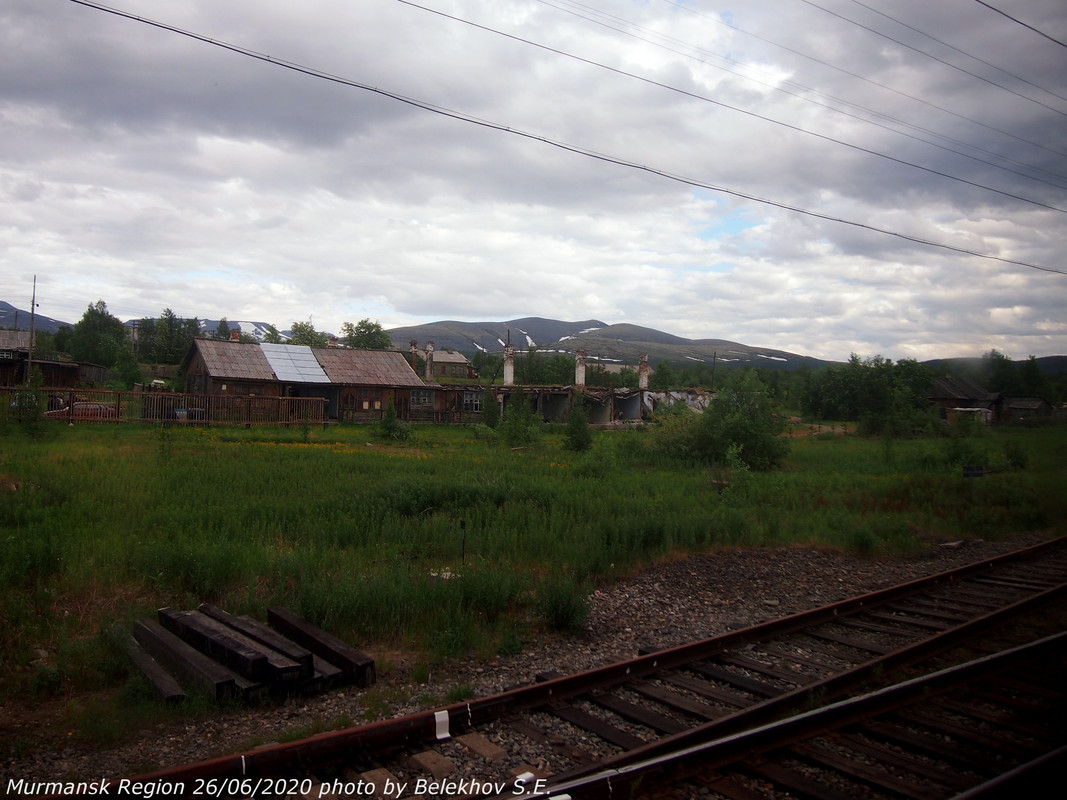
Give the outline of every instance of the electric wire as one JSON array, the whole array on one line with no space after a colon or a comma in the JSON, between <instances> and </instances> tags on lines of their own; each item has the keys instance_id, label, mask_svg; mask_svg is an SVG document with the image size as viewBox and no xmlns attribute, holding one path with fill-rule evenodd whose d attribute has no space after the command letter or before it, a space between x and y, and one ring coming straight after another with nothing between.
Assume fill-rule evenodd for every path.
<instances>
[{"instance_id":1,"label":"electric wire","mask_svg":"<svg viewBox=\"0 0 1067 800\"><path fill-rule=\"evenodd\" d=\"M697 16L817 64L914 102L1022 143L1048 152L1055 155L1067 158L1067 154L1050 148L1045 144L1021 137L1014 133L988 124L974 118L947 108L884 83L874 80L867 76L851 71L789 46L772 40L723 20L719 17L693 8L675 0L662 0L660 1L683 12Z\"/></svg>"},{"instance_id":2,"label":"electric wire","mask_svg":"<svg viewBox=\"0 0 1067 800\"><path fill-rule=\"evenodd\" d=\"M858 0L849 1L899 25L923 36L935 42L982 64L997 70L1019 81L1049 94L1067 102L1067 97L1045 87L1039 85L1025 78L959 48L903 21L896 18Z\"/></svg>"},{"instance_id":3,"label":"electric wire","mask_svg":"<svg viewBox=\"0 0 1067 800\"><path fill-rule=\"evenodd\" d=\"M1018 176L1060 189L1067 188L1067 175L1057 173L1025 163L1013 158L909 122L790 80L780 82L796 89L795 91L768 81L761 81L749 74L722 64L710 64L708 60L625 29L616 27L616 23L648 32L640 26L614 15L603 15L615 23L593 18L551 0L536 0L547 6L597 25L687 58L725 71L775 91L846 117L890 132ZM806 96L801 92L808 92L870 115L872 119ZM672 37L661 37L721 61L728 61ZM951 143L955 148L896 127L900 126ZM966 148L1006 163L999 163L956 148ZM581 7L599 16L601 12L568 0L558 1ZM1016 169L1004 164L1013 164L1021 169ZM603 68L601 62L592 62Z\"/></svg>"},{"instance_id":4,"label":"electric wire","mask_svg":"<svg viewBox=\"0 0 1067 800\"><path fill-rule=\"evenodd\" d=\"M874 28L863 24L822 6L812 0L798 0L800 2L869 32L878 37L892 42L904 48L919 54L978 80L1001 89L1062 116L1067 116L1067 112L1056 108L995 81L980 75L897 39Z\"/></svg>"},{"instance_id":5,"label":"electric wire","mask_svg":"<svg viewBox=\"0 0 1067 800\"><path fill-rule=\"evenodd\" d=\"M1049 40L1063 47L1067 47L1067 43L1065 43L1040 30L1035 27L1028 24L982 0L975 0L981 5L1032 31Z\"/></svg>"},{"instance_id":6,"label":"electric wire","mask_svg":"<svg viewBox=\"0 0 1067 800\"><path fill-rule=\"evenodd\" d=\"M967 185L1061 213L1067 213L1066 209L960 177L863 146L813 131L708 97L608 65L547 45L482 25L478 23L418 4L410 0L396 0L400 3L468 26L558 55L694 99L779 126L789 130L838 145L901 165L919 170Z\"/></svg>"},{"instance_id":7,"label":"electric wire","mask_svg":"<svg viewBox=\"0 0 1067 800\"><path fill-rule=\"evenodd\" d=\"M545 144L558 149L604 162L658 176L685 185L731 196L814 218L889 236L921 245L997 262L1055 274L1067 275L1067 270L986 253L816 211L682 176L660 169L511 127L394 92L255 51L241 46L88 0L68 0L74 3L182 36L291 71L376 94L410 106L463 122Z\"/></svg>"}]
</instances>

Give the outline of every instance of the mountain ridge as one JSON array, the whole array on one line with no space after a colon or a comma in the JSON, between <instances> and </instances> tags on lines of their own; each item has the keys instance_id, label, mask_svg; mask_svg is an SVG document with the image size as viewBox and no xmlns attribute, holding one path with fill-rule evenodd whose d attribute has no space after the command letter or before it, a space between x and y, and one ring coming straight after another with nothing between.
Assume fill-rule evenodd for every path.
<instances>
[{"instance_id":1,"label":"mountain ridge","mask_svg":"<svg viewBox=\"0 0 1067 800\"><path fill-rule=\"evenodd\" d=\"M460 322L452 320L386 329L397 349L403 349L413 339L421 346L432 340L436 350L447 349L471 356L476 352L501 352L508 339L519 351L534 348L544 352L558 352L573 355L576 350L583 349L590 361L637 367L640 355L647 355L650 364L665 361L681 364L692 361L719 362L727 366L759 366L770 369L795 369L805 363L813 367L836 363L771 348L755 347L723 339L693 340L630 323L607 324L599 320L564 321L533 317L527 317L501 322Z\"/></svg>"},{"instance_id":2,"label":"mountain ridge","mask_svg":"<svg viewBox=\"0 0 1067 800\"><path fill-rule=\"evenodd\" d=\"M752 346L729 340L714 338L690 339L631 323L609 324L597 319L566 321L537 317L524 317L505 321L471 322L448 320L387 329L395 349L406 352L412 339L422 347L432 340L437 350L450 349L471 357L478 352L501 353L509 339L519 352L536 347L539 351L572 354L578 349L584 349L590 362L636 367L639 357L644 354L652 365L663 360L680 365L695 361L721 364L725 366L757 366L767 369L795 369L805 364L813 368L842 363L769 348ZM30 312L0 300L0 328L29 330ZM269 328L269 323L226 318L230 327L261 341ZM934 358L924 362L938 371L982 361L981 357ZM1067 372L1067 355L1037 357L1043 372L1053 374ZM72 323L35 313L35 330L55 334L62 326L73 327ZM199 327L204 333L214 331L220 320L198 319ZM279 331L286 339L290 331Z\"/></svg>"}]
</instances>

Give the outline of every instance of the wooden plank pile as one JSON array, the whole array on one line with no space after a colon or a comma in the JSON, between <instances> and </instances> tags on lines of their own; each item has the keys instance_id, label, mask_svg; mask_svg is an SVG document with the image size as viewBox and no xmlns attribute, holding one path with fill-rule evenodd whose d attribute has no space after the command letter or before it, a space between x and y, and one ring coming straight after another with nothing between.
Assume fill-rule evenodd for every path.
<instances>
[{"instance_id":1,"label":"wooden plank pile","mask_svg":"<svg viewBox=\"0 0 1067 800\"><path fill-rule=\"evenodd\" d=\"M236 616L209 604L202 604L193 612L161 607L157 612L158 620L142 619L135 624L129 644L130 657L166 702L181 702L186 697L181 685L197 689L217 701L253 700L269 693L317 693L344 685L369 686L376 681L374 660L280 606L268 609L268 626L248 616Z\"/></svg>"}]
</instances>

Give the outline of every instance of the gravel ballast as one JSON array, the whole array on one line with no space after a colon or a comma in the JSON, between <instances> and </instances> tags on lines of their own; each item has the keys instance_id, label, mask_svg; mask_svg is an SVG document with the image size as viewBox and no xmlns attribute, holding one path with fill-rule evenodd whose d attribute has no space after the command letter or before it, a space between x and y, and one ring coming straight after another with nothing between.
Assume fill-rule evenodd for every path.
<instances>
[{"instance_id":1,"label":"gravel ballast","mask_svg":"<svg viewBox=\"0 0 1067 800\"><path fill-rule=\"evenodd\" d=\"M539 671L574 672L636 655L640 647L663 648L799 612L1040 542L1042 535L1028 534L994 542L971 540L930 545L922 554L875 558L801 547L725 551L681 557L652 565L593 594L590 614L583 631L567 635L532 634L520 653L483 660L465 659L433 672L426 683L411 682L408 661L396 654L377 653L371 644L363 648L379 661L379 684L367 690L348 688L326 694L221 711L206 718L174 720L154 726L114 746L100 747L68 734L63 706L0 708L0 731L9 741L0 774L6 787L8 780L46 781L127 777L157 768L202 760L293 737L294 733L325 729L338 719L364 720L396 716L445 704L449 690L469 685L479 697L533 681Z\"/></svg>"}]
</instances>

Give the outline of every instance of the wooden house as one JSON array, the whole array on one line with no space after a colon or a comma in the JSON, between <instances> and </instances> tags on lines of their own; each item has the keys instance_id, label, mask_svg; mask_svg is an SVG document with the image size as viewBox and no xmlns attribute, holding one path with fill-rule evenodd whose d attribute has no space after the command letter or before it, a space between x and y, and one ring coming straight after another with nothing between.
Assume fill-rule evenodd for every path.
<instances>
[{"instance_id":1,"label":"wooden house","mask_svg":"<svg viewBox=\"0 0 1067 800\"><path fill-rule=\"evenodd\" d=\"M426 367L425 381L443 381L474 378L475 374L469 360L462 353L449 349L434 350L430 349L419 349L417 353L418 357Z\"/></svg>"},{"instance_id":2,"label":"wooden house","mask_svg":"<svg viewBox=\"0 0 1067 800\"><path fill-rule=\"evenodd\" d=\"M408 417L414 399L419 403L427 391L431 392L428 402L433 403L432 390L414 372L400 352L335 348L313 348L304 346L195 339L183 363L185 391L198 394L285 397L321 397L326 401L326 418L359 421L375 421L380 419L387 404L392 401L402 419Z\"/></svg>"},{"instance_id":3,"label":"wooden house","mask_svg":"<svg viewBox=\"0 0 1067 800\"><path fill-rule=\"evenodd\" d=\"M25 366L29 356L30 346L30 332L0 330L0 386L16 386L26 383Z\"/></svg>"},{"instance_id":4,"label":"wooden house","mask_svg":"<svg viewBox=\"0 0 1067 800\"><path fill-rule=\"evenodd\" d=\"M43 386L59 388L74 388L79 380L79 364L68 361L48 360L37 358L30 360L30 333L26 331L14 331L0 330L0 386L20 386L28 381L27 365L31 365L32 370L41 372Z\"/></svg>"},{"instance_id":5,"label":"wooden house","mask_svg":"<svg viewBox=\"0 0 1067 800\"><path fill-rule=\"evenodd\" d=\"M1012 396L1003 398L1000 419L1005 422L1052 416L1053 411L1051 404L1042 397L1026 397Z\"/></svg>"},{"instance_id":6,"label":"wooden house","mask_svg":"<svg viewBox=\"0 0 1067 800\"><path fill-rule=\"evenodd\" d=\"M932 389L927 393L927 399L941 408L942 416L950 421L961 413L977 414L986 422L998 418L1002 401L1001 394L989 392L975 382L968 379L949 376L934 378Z\"/></svg>"}]
</instances>

